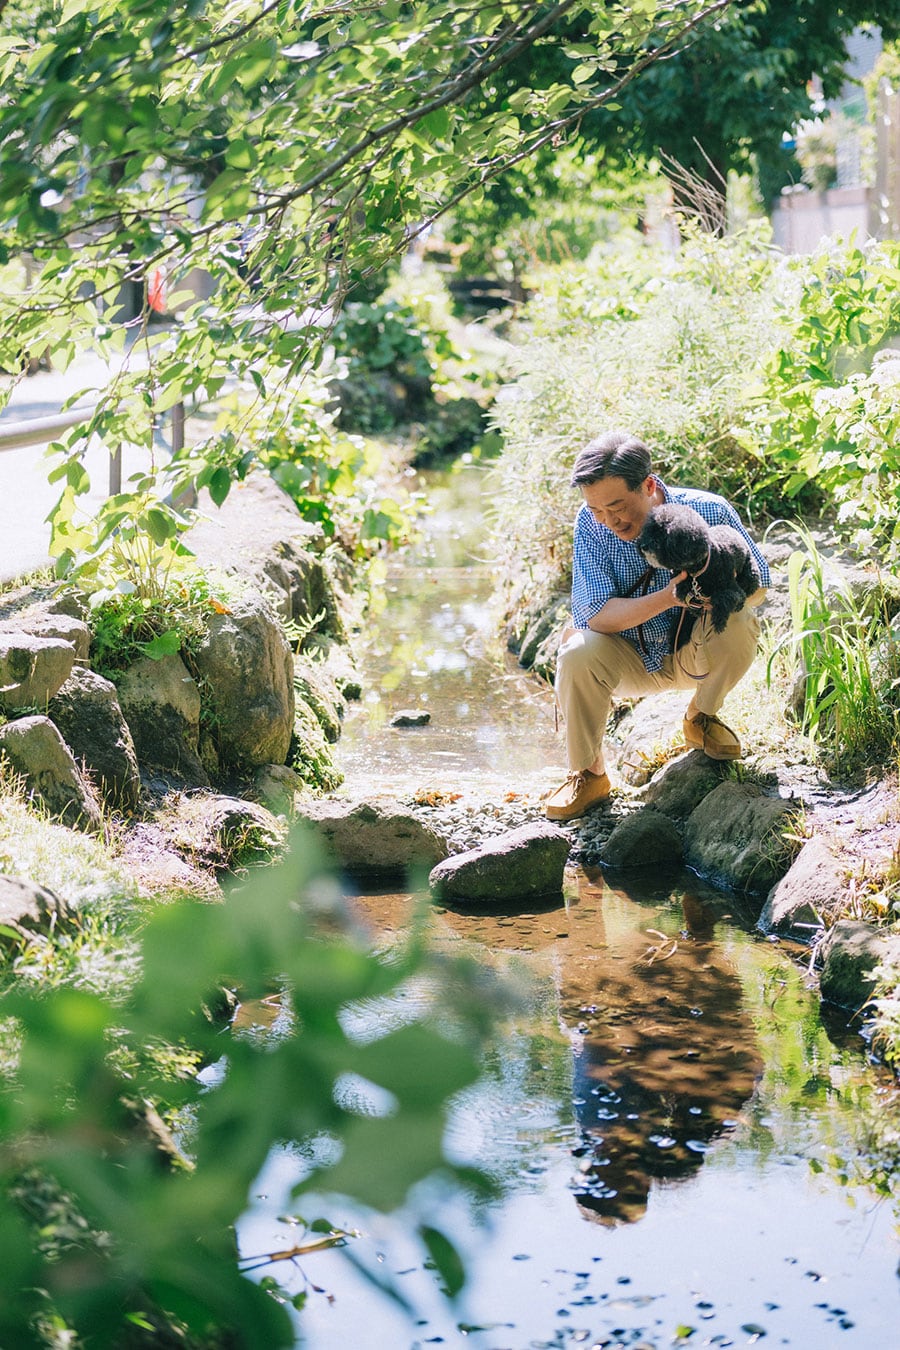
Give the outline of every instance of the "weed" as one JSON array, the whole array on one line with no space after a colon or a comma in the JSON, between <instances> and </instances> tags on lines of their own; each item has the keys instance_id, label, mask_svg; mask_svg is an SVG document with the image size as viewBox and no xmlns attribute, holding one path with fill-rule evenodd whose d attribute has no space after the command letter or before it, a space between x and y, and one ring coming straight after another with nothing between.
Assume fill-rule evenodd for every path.
<instances>
[{"instance_id":1,"label":"weed","mask_svg":"<svg viewBox=\"0 0 900 1350\"><path fill-rule=\"evenodd\" d=\"M172 583L158 596L146 597L133 590L100 593L92 599L92 663L101 674L110 675L127 667L141 657L159 658L180 652L188 656L198 647L206 632L206 621L211 614L226 612L234 595L234 584L220 578L213 582L205 573L193 572Z\"/></svg>"},{"instance_id":2,"label":"weed","mask_svg":"<svg viewBox=\"0 0 900 1350\"><path fill-rule=\"evenodd\" d=\"M836 769L850 769L872 759L883 761L892 749L900 729L897 707L888 695L896 695L894 634L883 617L866 613L847 588L833 589L827 584L824 560L809 532L799 523L796 528L804 546L791 555L788 566L792 630L770 653L766 676L771 680L774 661L781 648L790 645L802 686L798 721L801 731L828 750ZM887 652L887 659L879 660L879 652Z\"/></svg>"}]
</instances>

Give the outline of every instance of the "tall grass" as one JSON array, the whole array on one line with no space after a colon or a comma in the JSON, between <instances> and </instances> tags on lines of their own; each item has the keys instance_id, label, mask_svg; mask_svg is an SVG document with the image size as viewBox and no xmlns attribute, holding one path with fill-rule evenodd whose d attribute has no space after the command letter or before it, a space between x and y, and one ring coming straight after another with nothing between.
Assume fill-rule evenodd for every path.
<instances>
[{"instance_id":1,"label":"tall grass","mask_svg":"<svg viewBox=\"0 0 900 1350\"><path fill-rule=\"evenodd\" d=\"M571 522L577 502L567 483L576 451L602 431L621 426L644 438L653 451L655 466L670 482L721 491L746 513L761 467L760 451L740 430L755 368L774 340L775 264L765 236L747 235L723 240L700 237L687 241L676 259L661 250L615 251L548 281L542 296L532 304L519 331L519 381L495 404L494 417L506 443L494 498L500 572L508 578L510 609L528 591L567 584L571 555Z\"/></svg>"},{"instance_id":2,"label":"tall grass","mask_svg":"<svg viewBox=\"0 0 900 1350\"><path fill-rule=\"evenodd\" d=\"M771 676L773 659L786 646L790 647L802 686L798 714L801 730L824 749L838 771L856 768L867 762L884 762L896 743L900 727L897 694L900 672L900 641L883 612L872 612L856 599L847 585L835 586L829 579L826 562L807 528L796 525L803 546L792 553L787 568L792 628L770 656L767 674Z\"/></svg>"}]
</instances>

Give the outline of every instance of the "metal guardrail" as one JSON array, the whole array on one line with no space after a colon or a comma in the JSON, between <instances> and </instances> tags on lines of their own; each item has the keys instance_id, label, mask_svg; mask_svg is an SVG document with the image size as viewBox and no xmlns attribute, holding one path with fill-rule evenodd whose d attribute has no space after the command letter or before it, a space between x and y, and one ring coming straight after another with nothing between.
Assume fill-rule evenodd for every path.
<instances>
[{"instance_id":1,"label":"metal guardrail","mask_svg":"<svg viewBox=\"0 0 900 1350\"><path fill-rule=\"evenodd\" d=\"M95 404L73 409L52 416L6 423L0 421L0 453L39 444L49 443L62 433L78 423L89 420L96 408ZM173 455L184 447L185 411L183 403L178 403L171 410L171 451ZM121 492L121 478L122 468L121 451L110 450L109 458L108 495L113 496Z\"/></svg>"},{"instance_id":2,"label":"metal guardrail","mask_svg":"<svg viewBox=\"0 0 900 1350\"><path fill-rule=\"evenodd\" d=\"M60 434L79 422L90 418L94 410L94 404L77 409L73 409L53 416L7 423L0 422L0 452L52 441Z\"/></svg>"}]
</instances>

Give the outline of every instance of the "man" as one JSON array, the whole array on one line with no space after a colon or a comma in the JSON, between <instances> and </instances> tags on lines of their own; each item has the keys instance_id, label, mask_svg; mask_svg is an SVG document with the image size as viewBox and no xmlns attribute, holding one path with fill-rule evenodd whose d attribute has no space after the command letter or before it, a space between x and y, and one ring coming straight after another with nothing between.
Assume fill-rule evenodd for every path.
<instances>
[{"instance_id":1,"label":"man","mask_svg":"<svg viewBox=\"0 0 900 1350\"><path fill-rule=\"evenodd\" d=\"M739 737L716 716L725 697L749 669L756 650L759 628L755 610L770 582L768 566L732 508L722 497L701 490L668 488L652 470L650 453L640 439L617 430L593 439L576 457L570 484L580 488L583 501L575 520L571 626L564 633L558 659L556 686L558 703L565 720L569 777L544 800L545 815L552 820L572 820L611 794L602 745L613 693L629 698L674 688L693 691L682 725L686 744L719 761L741 757ZM723 632L717 634L705 614L697 619L687 643L673 655L673 623L682 607L675 595L675 585L686 576L659 569L650 571L635 544L650 510L668 501L693 507L710 525L727 524L738 530L749 543L762 585L738 613L732 614Z\"/></svg>"}]
</instances>

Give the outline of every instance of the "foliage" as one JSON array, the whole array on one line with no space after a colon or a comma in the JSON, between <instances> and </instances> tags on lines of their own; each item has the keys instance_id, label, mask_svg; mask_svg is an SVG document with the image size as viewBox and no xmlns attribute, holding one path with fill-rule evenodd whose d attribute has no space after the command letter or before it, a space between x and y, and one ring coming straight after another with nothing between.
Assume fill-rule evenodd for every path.
<instances>
[{"instance_id":1,"label":"foliage","mask_svg":"<svg viewBox=\"0 0 900 1350\"><path fill-rule=\"evenodd\" d=\"M140 657L160 658L180 651L188 653L199 645L206 632L204 617L226 609L234 584L221 579L216 587L207 573L193 572L169 586L158 597L144 597L139 592L119 588L92 597L92 660L99 673L110 676L126 668Z\"/></svg>"},{"instance_id":2,"label":"foliage","mask_svg":"<svg viewBox=\"0 0 900 1350\"><path fill-rule=\"evenodd\" d=\"M409 420L424 413L433 400L432 383L437 361L454 355L446 332L432 332L427 340L413 311L390 298L372 304L350 303L343 308L332 329L331 338L336 354L346 367L346 382L339 383L338 390L342 404L340 414L342 424L373 433L390 430L397 422Z\"/></svg>"},{"instance_id":3,"label":"foliage","mask_svg":"<svg viewBox=\"0 0 900 1350\"><path fill-rule=\"evenodd\" d=\"M576 129L580 147L604 157L604 167L661 157L664 165L672 160L713 183L724 184L729 170L757 170L764 201L769 201L785 183L799 178L799 167L783 146L783 134L816 111L813 77L818 76L825 100L837 97L846 81L846 40L859 24L877 24L886 39L900 35L900 3L851 0L835 5L826 0L755 0L745 4L729 4L689 43L667 59L655 62L643 76L623 90L609 116L598 118L589 110ZM527 79L536 88L550 86L563 75L564 56L580 50L588 55L591 43L578 14L568 18L569 47L533 46L496 83L489 107L502 100L514 83Z\"/></svg>"},{"instance_id":4,"label":"foliage","mask_svg":"<svg viewBox=\"0 0 900 1350\"><path fill-rule=\"evenodd\" d=\"M339 430L327 380L310 378L285 381L262 397L241 390L221 400L212 436L230 438L235 445L253 445L255 458L294 501L303 519L319 525L326 539L338 541L348 556L364 560L381 543L399 544L409 536L409 513L404 499L396 493L386 497L381 481L385 460L377 442Z\"/></svg>"},{"instance_id":5,"label":"foliage","mask_svg":"<svg viewBox=\"0 0 900 1350\"><path fill-rule=\"evenodd\" d=\"M182 526L166 507L168 471L152 461L152 418L184 401L212 402L230 385L268 389L318 363L347 292L377 274L448 208L578 122L588 109L603 109L652 60L670 54L726 2L693 0L573 0L452 7L439 0L314 3L180 5L168 0L54 0L36 9L30 0L6 0L0 35L0 264L30 254L35 272L24 294L0 295L0 364L21 364L21 351L44 351L62 368L91 347L117 371L86 424L66 438L60 474L67 487L55 518L61 572L131 527L175 545ZM111 509L119 518L95 540L78 536L71 517L71 494L84 491L83 451L89 434L114 452L126 446L142 447L152 467ZM534 44L567 41L563 21L577 16L591 52L566 55L563 78L536 90L525 81L497 110L481 110L471 99ZM220 501L253 455L224 435L193 456L196 485ZM171 323L149 324L163 288Z\"/></svg>"},{"instance_id":6,"label":"foliage","mask_svg":"<svg viewBox=\"0 0 900 1350\"><path fill-rule=\"evenodd\" d=\"M883 616L864 612L848 589L829 584L824 560L807 530L797 525L804 546L792 554L787 565L792 629L786 640L793 648L797 670L804 683L799 717L804 732L827 748L837 768L846 769L872 759L882 762L895 743L900 726L897 686L900 667L891 629ZM888 649L888 661L879 660L879 652Z\"/></svg>"},{"instance_id":7,"label":"foliage","mask_svg":"<svg viewBox=\"0 0 900 1350\"><path fill-rule=\"evenodd\" d=\"M410 309L390 300L369 304L351 303L343 308L332 329L331 338L337 354L346 358L348 374L353 375L375 371L388 371L404 382L425 381L429 386L434 370L428 344L415 315ZM431 335L437 357L453 356L453 349L445 333Z\"/></svg>"},{"instance_id":8,"label":"foliage","mask_svg":"<svg viewBox=\"0 0 900 1350\"><path fill-rule=\"evenodd\" d=\"M786 495L801 501L833 496L844 531L859 545L887 544L892 557L896 551L897 477L894 430L897 424L897 364L874 365L875 354L900 333L900 245L889 241L862 247L827 243L810 257L790 263L781 299L780 320L786 334L765 363L754 418L754 433L765 450L772 482L777 476Z\"/></svg>"},{"instance_id":9,"label":"foliage","mask_svg":"<svg viewBox=\"0 0 900 1350\"><path fill-rule=\"evenodd\" d=\"M108 496L92 515L78 510L78 497L90 492L91 482L78 457L66 457L49 473L50 481L66 480L63 491L51 514L52 530L50 552L55 559L57 576L67 578L87 594L98 594L102 599L114 593L135 594L149 601L161 601L173 576L184 570L185 560L192 555L180 539L191 523L190 515L159 495L156 474L140 473L128 491ZM58 443L50 448L51 453L66 453Z\"/></svg>"},{"instance_id":10,"label":"foliage","mask_svg":"<svg viewBox=\"0 0 900 1350\"><path fill-rule=\"evenodd\" d=\"M742 505L755 500L760 461L756 443L740 433L753 368L772 343L773 256L765 233L751 233L722 240L698 234L676 258L649 247L593 258L585 269L570 272L546 301L537 301L528 312L534 336L519 355L522 374L515 397L497 402L493 414L506 443L497 480L495 533L503 574L533 597L535 587L567 585L574 503L568 481L575 452L603 429L625 426L653 446L654 462L666 480L720 491Z\"/></svg>"},{"instance_id":11,"label":"foliage","mask_svg":"<svg viewBox=\"0 0 900 1350\"><path fill-rule=\"evenodd\" d=\"M1 1097L0 1224L7 1256L0 1279L0 1343L23 1348L44 1344L36 1325L49 1319L92 1346L160 1345L154 1326L186 1326L194 1343L206 1337L267 1350L294 1344L294 1330L282 1304L239 1273L232 1230L269 1151L277 1141L332 1140L298 1189L347 1193L367 1205L391 1209L402 1201L410 1185L436 1169L468 1186L477 1175L447 1163L440 1150L446 1102L477 1076L475 1050L484 1024L485 1001L466 960L430 956L417 933L388 960L373 956L344 932L339 912L317 914L311 897L330 891L310 840L299 840L289 859L217 905L175 904L156 909L142 935L142 970L127 998L114 1007L100 995L66 987L38 996L23 988L6 993L3 1012L18 1022L21 1046L15 1078ZM223 980L247 1001L280 992L280 1036L235 1036L227 1040L203 1009ZM360 1036L347 1029L349 1014L367 1000L399 995L413 979L420 993L441 978L438 1027L427 996L402 1025ZM125 1100L147 1100L178 1116L191 1166L161 1167L155 1144L133 1127ZM23 1205L23 1177L40 1178L74 1218L65 1228L49 1222L46 1232ZM459 1285L459 1258L429 1217L421 1237L449 1288ZM348 1074L381 1088L386 1106L341 1090ZM195 1059L217 1068L204 1087L186 1070ZM171 1055L144 1052L144 1047L175 1047L179 1071L172 1073Z\"/></svg>"},{"instance_id":12,"label":"foliage","mask_svg":"<svg viewBox=\"0 0 900 1350\"><path fill-rule=\"evenodd\" d=\"M642 166L609 164L601 154L590 153L579 142L555 147L551 159L528 159L487 188L479 201L464 200L455 208L446 231L448 239L458 246L454 256L457 269L464 275L496 275L508 281L530 281L539 270L562 263L583 261L597 244L606 242L627 223L634 225L643 212L648 191L659 184L658 172Z\"/></svg>"}]
</instances>

